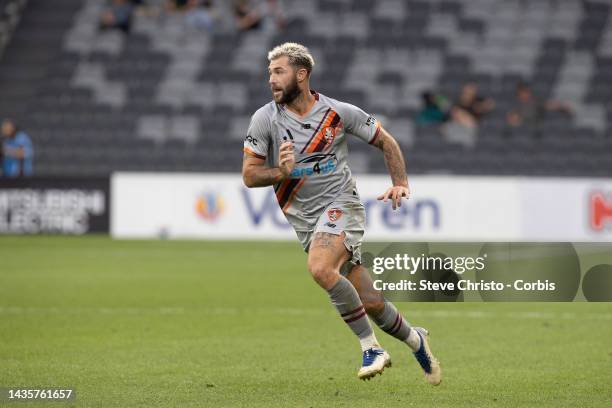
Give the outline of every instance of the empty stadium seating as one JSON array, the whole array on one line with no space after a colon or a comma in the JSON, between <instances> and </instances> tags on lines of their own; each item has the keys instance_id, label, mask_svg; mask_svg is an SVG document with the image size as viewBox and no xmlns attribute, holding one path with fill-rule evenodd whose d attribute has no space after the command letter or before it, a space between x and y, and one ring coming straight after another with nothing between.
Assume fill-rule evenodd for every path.
<instances>
[{"instance_id":1,"label":"empty stadium seating","mask_svg":"<svg viewBox=\"0 0 612 408\"><path fill-rule=\"evenodd\" d=\"M283 32L267 29L242 33L223 28L212 34L187 28L179 15L148 16L136 14L131 32L99 31L96 25L104 4L99 0L30 0L0 63L0 116L15 116L32 136L36 149L36 173L42 175L76 174L95 175L120 170L185 171L239 171L242 157L241 146L251 113L271 98L267 84L266 51L276 44L291 39L309 45L317 61L312 87L329 96L349 101L377 115L400 141L411 173L498 174L578 176L611 176L612 168L612 1L551 0L533 1L507 0L353 0L293 0L282 3L290 24ZM475 79L482 93L495 99L497 109L483 119L472 147L453 143L442 137L437 128L417 125L414 120L419 109L421 92L430 88L455 99L463 82ZM555 98L571 102L576 115L549 114L535 127L508 128L504 116L512 104L516 83L529 80L540 99ZM357 141L350 143L352 165L360 172L385 172L382 157L366 145Z\"/></svg>"}]
</instances>

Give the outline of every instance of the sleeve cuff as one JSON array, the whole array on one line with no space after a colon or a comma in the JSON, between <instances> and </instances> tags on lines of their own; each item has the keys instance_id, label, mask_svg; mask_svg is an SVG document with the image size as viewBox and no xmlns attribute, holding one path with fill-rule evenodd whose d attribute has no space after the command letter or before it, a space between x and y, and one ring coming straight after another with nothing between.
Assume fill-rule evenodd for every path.
<instances>
[{"instance_id":1,"label":"sleeve cuff","mask_svg":"<svg viewBox=\"0 0 612 408\"><path fill-rule=\"evenodd\" d=\"M377 140L379 136L381 128L380 122L377 122L376 126L376 130L374 135L371 141L367 143L371 144L374 144Z\"/></svg>"},{"instance_id":2,"label":"sleeve cuff","mask_svg":"<svg viewBox=\"0 0 612 408\"><path fill-rule=\"evenodd\" d=\"M265 159L266 157L262 155L256 153L252 150L246 147L244 149L243 147L243 152L249 155L259 159Z\"/></svg>"}]
</instances>

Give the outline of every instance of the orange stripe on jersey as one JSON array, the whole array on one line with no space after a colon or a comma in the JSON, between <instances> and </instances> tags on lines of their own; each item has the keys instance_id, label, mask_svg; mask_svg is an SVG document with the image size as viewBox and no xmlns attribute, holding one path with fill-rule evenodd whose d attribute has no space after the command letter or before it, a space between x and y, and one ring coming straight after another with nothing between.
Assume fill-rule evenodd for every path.
<instances>
[{"instance_id":1,"label":"orange stripe on jersey","mask_svg":"<svg viewBox=\"0 0 612 408\"><path fill-rule=\"evenodd\" d=\"M249 148L245 147L244 149L243 147L243 151L248 154L259 159L265 159L266 157L256 153Z\"/></svg>"},{"instance_id":2,"label":"orange stripe on jersey","mask_svg":"<svg viewBox=\"0 0 612 408\"><path fill-rule=\"evenodd\" d=\"M303 178L299 180L299 182L294 188L283 207L282 208L282 212L286 212L290 206L296 195L303 185L307 179Z\"/></svg>"},{"instance_id":3,"label":"orange stripe on jersey","mask_svg":"<svg viewBox=\"0 0 612 408\"><path fill-rule=\"evenodd\" d=\"M323 123L326 119L329 113L332 111L329 107L323 116L316 129L313 131L312 135L306 144L305 144L300 153L305 153L306 149L310 146L313 141L313 140L320 130Z\"/></svg>"},{"instance_id":4,"label":"orange stripe on jersey","mask_svg":"<svg viewBox=\"0 0 612 408\"><path fill-rule=\"evenodd\" d=\"M281 209L285 207L293 190L298 184L302 180L297 178L295 179L288 179L283 182L279 187L276 193L277 200Z\"/></svg>"},{"instance_id":5,"label":"orange stripe on jersey","mask_svg":"<svg viewBox=\"0 0 612 408\"><path fill-rule=\"evenodd\" d=\"M332 148L334 139L336 135L336 129L341 120L340 116L337 113L331 120L329 124L327 129L332 129L333 134L330 141L325 133L326 129L325 128L322 130L323 136L320 141L314 148L313 152L322 152L328 149L328 150Z\"/></svg>"},{"instance_id":6,"label":"orange stripe on jersey","mask_svg":"<svg viewBox=\"0 0 612 408\"><path fill-rule=\"evenodd\" d=\"M306 153L312 153L318 150L319 145L325 145L325 132L332 122L338 115L333 109L327 117L325 121L321 126L321 128L316 136L312 141L306 148Z\"/></svg>"},{"instance_id":7,"label":"orange stripe on jersey","mask_svg":"<svg viewBox=\"0 0 612 408\"><path fill-rule=\"evenodd\" d=\"M280 202L285 192L290 184L294 179L286 179L279 184L278 184L276 190L275 188L275 193L278 201Z\"/></svg>"}]
</instances>

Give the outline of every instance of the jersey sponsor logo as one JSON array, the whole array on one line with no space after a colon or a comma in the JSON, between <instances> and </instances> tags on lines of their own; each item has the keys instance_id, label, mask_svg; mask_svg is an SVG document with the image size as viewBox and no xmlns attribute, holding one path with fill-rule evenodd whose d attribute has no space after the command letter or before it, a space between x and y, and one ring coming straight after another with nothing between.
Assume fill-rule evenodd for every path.
<instances>
[{"instance_id":1,"label":"jersey sponsor logo","mask_svg":"<svg viewBox=\"0 0 612 408\"><path fill-rule=\"evenodd\" d=\"M590 194L589 202L589 219L591 228L596 231L602 231L607 226L612 226L612 198L610 195L606 196L601 191L595 191Z\"/></svg>"},{"instance_id":2,"label":"jersey sponsor logo","mask_svg":"<svg viewBox=\"0 0 612 408\"><path fill-rule=\"evenodd\" d=\"M197 214L203 219L208 222L214 222L224 213L225 209L225 203L222 196L214 192L204 192L197 197L196 202L195 209Z\"/></svg>"},{"instance_id":3,"label":"jersey sponsor logo","mask_svg":"<svg viewBox=\"0 0 612 408\"><path fill-rule=\"evenodd\" d=\"M257 146L258 140L250 135L247 135L246 139L245 140L254 146Z\"/></svg>"},{"instance_id":4,"label":"jersey sponsor logo","mask_svg":"<svg viewBox=\"0 0 612 408\"><path fill-rule=\"evenodd\" d=\"M369 116L366 121L366 125L369 126L373 125L376 121L376 120L373 116Z\"/></svg>"},{"instance_id":5,"label":"jersey sponsor logo","mask_svg":"<svg viewBox=\"0 0 612 408\"><path fill-rule=\"evenodd\" d=\"M341 218L342 214L342 210L338 208L333 208L327 211L328 219L333 222L335 222L339 220Z\"/></svg>"},{"instance_id":6,"label":"jersey sponsor logo","mask_svg":"<svg viewBox=\"0 0 612 408\"><path fill-rule=\"evenodd\" d=\"M331 222L328 222L324 224L326 226L332 228L336 228L337 225Z\"/></svg>"},{"instance_id":7,"label":"jersey sponsor logo","mask_svg":"<svg viewBox=\"0 0 612 408\"><path fill-rule=\"evenodd\" d=\"M317 154L311 155L297 162L295 167L291 174L291 178L297 178L309 176L317 176L330 174L336 169L338 161L336 154Z\"/></svg>"}]
</instances>

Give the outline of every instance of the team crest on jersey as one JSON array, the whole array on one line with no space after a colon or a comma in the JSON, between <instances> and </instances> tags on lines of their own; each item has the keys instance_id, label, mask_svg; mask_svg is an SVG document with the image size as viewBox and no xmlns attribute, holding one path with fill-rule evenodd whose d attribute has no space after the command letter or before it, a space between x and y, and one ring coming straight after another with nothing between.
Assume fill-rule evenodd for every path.
<instances>
[{"instance_id":1,"label":"team crest on jersey","mask_svg":"<svg viewBox=\"0 0 612 408\"><path fill-rule=\"evenodd\" d=\"M342 131L343 123L342 121L339 121L337 125L334 127L329 126L324 128L323 130L323 134L326 144L331 145L333 142L336 136Z\"/></svg>"},{"instance_id":2,"label":"team crest on jersey","mask_svg":"<svg viewBox=\"0 0 612 408\"><path fill-rule=\"evenodd\" d=\"M332 143L334 139L336 134L336 128L326 127L324 131L324 137L327 144L331 144Z\"/></svg>"},{"instance_id":3,"label":"team crest on jersey","mask_svg":"<svg viewBox=\"0 0 612 408\"><path fill-rule=\"evenodd\" d=\"M333 222L334 222L340 219L342 215L342 210L338 208L333 208L329 210L328 209L327 215L328 213L328 219Z\"/></svg>"}]
</instances>

